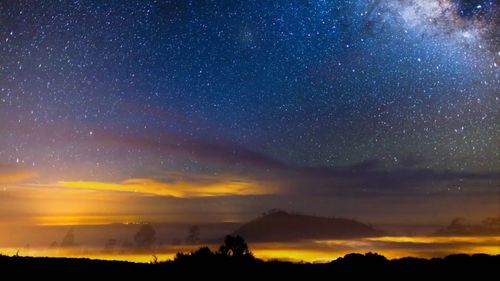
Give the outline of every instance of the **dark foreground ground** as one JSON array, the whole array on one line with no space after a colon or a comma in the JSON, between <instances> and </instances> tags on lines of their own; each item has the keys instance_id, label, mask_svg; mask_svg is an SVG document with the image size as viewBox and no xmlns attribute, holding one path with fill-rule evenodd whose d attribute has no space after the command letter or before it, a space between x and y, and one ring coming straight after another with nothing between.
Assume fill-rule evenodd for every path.
<instances>
[{"instance_id":1,"label":"dark foreground ground","mask_svg":"<svg viewBox=\"0 0 500 281\"><path fill-rule=\"evenodd\" d=\"M271 278L279 280L339 280L345 278L377 278L407 280L429 279L434 280L438 277L447 280L486 280L498 275L500 267L500 255L494 256L481 254L473 255L451 255L444 258L426 259L408 258L389 260L382 256L370 253L365 255L357 254L351 254L326 264L295 263L272 261L265 262L254 258L250 255L237 257L214 255L183 255L172 261L146 264L116 261L108 261L83 259L16 257L0 256L0 268L1 276L7 276L11 279L35 278L39 280L52 279L61 277L68 280L84 278L110 278L114 280L124 279L149 280L244 280L259 278Z\"/></svg>"}]
</instances>

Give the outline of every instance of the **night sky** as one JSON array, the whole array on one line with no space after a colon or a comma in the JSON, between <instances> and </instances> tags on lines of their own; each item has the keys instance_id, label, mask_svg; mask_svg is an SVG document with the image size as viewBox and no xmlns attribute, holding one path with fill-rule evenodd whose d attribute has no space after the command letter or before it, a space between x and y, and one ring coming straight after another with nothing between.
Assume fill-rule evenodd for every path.
<instances>
[{"instance_id":1,"label":"night sky","mask_svg":"<svg viewBox=\"0 0 500 281\"><path fill-rule=\"evenodd\" d=\"M477 220L500 213L498 109L500 105L498 6L497 1L433 0L340 1L326 0L224 1L193 0L151 1L24 1L4 0L0 2L0 219L36 223L73 223L139 221L242 221L273 208L318 215L353 217L375 222L446 222L457 216Z\"/></svg>"}]
</instances>

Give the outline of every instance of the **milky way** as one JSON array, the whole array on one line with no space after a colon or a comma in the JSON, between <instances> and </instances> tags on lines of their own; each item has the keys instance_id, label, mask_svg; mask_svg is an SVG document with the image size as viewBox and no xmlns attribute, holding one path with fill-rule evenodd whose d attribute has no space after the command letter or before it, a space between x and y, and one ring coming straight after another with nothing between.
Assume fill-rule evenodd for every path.
<instances>
[{"instance_id":1,"label":"milky way","mask_svg":"<svg viewBox=\"0 0 500 281\"><path fill-rule=\"evenodd\" d=\"M481 200L498 195L499 140L500 130L498 126L499 89L498 6L495 1L409 0L365 1L74 1L1 1L0 9L0 184L48 187L102 189L116 191L140 179L157 195L192 194L196 197L238 195L252 195L252 201L227 201L225 212L257 212L274 206L330 214L334 213L357 214L359 200L376 205L387 205L381 198L405 198L393 210L403 212L404 204L418 204L423 196L445 196L445 201L434 201L425 207L435 211L440 202L454 213L462 203L481 215L492 210L498 202L488 201L490 208L480 209ZM229 182L230 190L217 188Z\"/></svg>"}]
</instances>

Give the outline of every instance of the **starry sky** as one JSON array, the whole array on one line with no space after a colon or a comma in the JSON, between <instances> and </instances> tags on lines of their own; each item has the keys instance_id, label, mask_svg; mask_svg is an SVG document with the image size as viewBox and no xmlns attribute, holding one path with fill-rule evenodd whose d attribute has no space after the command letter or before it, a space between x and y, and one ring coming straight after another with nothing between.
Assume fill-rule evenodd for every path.
<instances>
[{"instance_id":1,"label":"starry sky","mask_svg":"<svg viewBox=\"0 0 500 281\"><path fill-rule=\"evenodd\" d=\"M49 0L45 1L1 0L0 5L0 219L4 222L21 222L37 224L92 223L135 221L243 221L273 208L319 215L353 217L374 222L444 222L456 217L479 219L500 214L498 109L500 104L498 9L497 1L465 0L351 0L225 1L193 0L149 1Z\"/></svg>"}]
</instances>

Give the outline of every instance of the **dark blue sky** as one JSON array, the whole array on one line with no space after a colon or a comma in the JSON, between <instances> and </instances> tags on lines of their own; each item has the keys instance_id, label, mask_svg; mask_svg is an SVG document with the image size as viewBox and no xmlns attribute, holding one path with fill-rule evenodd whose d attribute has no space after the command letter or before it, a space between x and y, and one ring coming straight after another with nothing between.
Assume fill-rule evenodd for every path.
<instances>
[{"instance_id":1,"label":"dark blue sky","mask_svg":"<svg viewBox=\"0 0 500 281\"><path fill-rule=\"evenodd\" d=\"M499 98L499 53L497 30L498 5L493 1L410 0L406 1L188 1L1 1L0 9L0 166L5 176L30 170L31 175L14 184L67 187L64 183L81 181L79 188L120 191L137 178L158 189L181 189L186 187L162 185L185 181L208 192L191 191L178 194L146 190L146 194L186 197L227 197L231 208L213 212L256 213L275 206L332 215L336 214L359 215L357 205L361 199L377 206L398 195L414 205L423 196L453 193L455 197L429 203L453 209L465 204L479 216L492 211L499 202L489 201L481 210L481 200L498 194L499 140L498 116ZM242 182L250 185L241 190L230 185L222 192L209 184ZM251 196L255 205L240 202L244 196ZM345 206L332 207L338 200L346 200ZM109 183L97 188L90 182Z\"/></svg>"}]
</instances>

